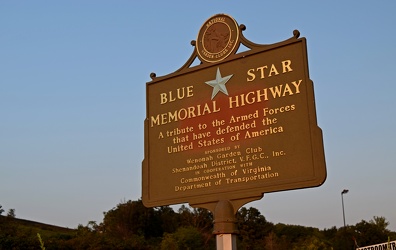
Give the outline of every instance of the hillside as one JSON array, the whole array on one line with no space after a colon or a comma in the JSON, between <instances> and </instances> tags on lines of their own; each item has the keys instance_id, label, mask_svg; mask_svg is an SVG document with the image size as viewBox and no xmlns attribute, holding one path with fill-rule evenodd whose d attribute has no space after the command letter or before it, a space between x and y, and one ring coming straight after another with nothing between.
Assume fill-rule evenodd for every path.
<instances>
[{"instance_id":1,"label":"hillside","mask_svg":"<svg viewBox=\"0 0 396 250\"><path fill-rule=\"evenodd\" d=\"M33 221L4 216L0 216L0 249L39 249L40 245L37 233L39 234L44 241L46 247L58 244L58 242L65 242L74 238L77 234L77 230L42 223ZM46 249L53 249L52 247Z\"/></svg>"},{"instance_id":2,"label":"hillside","mask_svg":"<svg viewBox=\"0 0 396 250\"><path fill-rule=\"evenodd\" d=\"M4 216L0 215L0 222L6 220L10 223L20 227L24 227L28 228L33 231L43 232L62 233L67 233L65 234L71 233L75 233L77 229L73 229L52 225L51 225L39 222L22 219L9 217Z\"/></svg>"}]
</instances>

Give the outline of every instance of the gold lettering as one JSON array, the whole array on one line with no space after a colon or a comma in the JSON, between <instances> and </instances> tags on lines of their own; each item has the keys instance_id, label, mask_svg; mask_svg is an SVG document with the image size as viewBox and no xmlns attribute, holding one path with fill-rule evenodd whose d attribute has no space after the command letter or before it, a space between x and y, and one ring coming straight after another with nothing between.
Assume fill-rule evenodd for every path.
<instances>
[{"instance_id":1,"label":"gold lettering","mask_svg":"<svg viewBox=\"0 0 396 250\"><path fill-rule=\"evenodd\" d=\"M247 78L248 83L249 82L255 80L255 78L254 69L249 69L247 72L248 77ZM250 75L251 78L249 78Z\"/></svg>"},{"instance_id":2,"label":"gold lettering","mask_svg":"<svg viewBox=\"0 0 396 250\"><path fill-rule=\"evenodd\" d=\"M206 27L208 27L215 23L220 22L225 22L225 18L223 17L217 17L213 19L212 19L209 21L208 22L206 25Z\"/></svg>"},{"instance_id":3,"label":"gold lettering","mask_svg":"<svg viewBox=\"0 0 396 250\"><path fill-rule=\"evenodd\" d=\"M253 92L249 92L246 96L246 103L249 104L253 104L255 101L256 100L254 96L250 98L250 101L249 98L250 96L256 94Z\"/></svg>"},{"instance_id":4,"label":"gold lettering","mask_svg":"<svg viewBox=\"0 0 396 250\"><path fill-rule=\"evenodd\" d=\"M265 65L256 68L256 69L252 68L247 70L247 79L246 77L247 82L251 82L255 80L256 80L256 74L258 74L261 80L267 77L269 77L279 75L279 73L278 69L282 68L282 73L286 73L294 71L293 70L291 66L292 62L289 58L289 60L285 60L280 63L276 63ZM269 73L268 71L267 69L269 69Z\"/></svg>"},{"instance_id":5,"label":"gold lettering","mask_svg":"<svg viewBox=\"0 0 396 250\"><path fill-rule=\"evenodd\" d=\"M176 121L178 117L177 113L175 110L174 113L169 112L168 115L169 113L169 121L164 122L166 123L173 121Z\"/></svg>"},{"instance_id":6,"label":"gold lettering","mask_svg":"<svg viewBox=\"0 0 396 250\"><path fill-rule=\"evenodd\" d=\"M160 100L161 98L160 104L163 104L167 102L167 97L166 93L161 93L160 96Z\"/></svg>"},{"instance_id":7,"label":"gold lettering","mask_svg":"<svg viewBox=\"0 0 396 250\"><path fill-rule=\"evenodd\" d=\"M271 97L274 99L301 93L300 92L300 86L303 80L301 80L291 82L291 84L287 83L274 86L273 87L265 88L238 95L229 97L229 109L245 106L247 104L252 104L261 102L266 101Z\"/></svg>"},{"instance_id":8,"label":"gold lettering","mask_svg":"<svg viewBox=\"0 0 396 250\"><path fill-rule=\"evenodd\" d=\"M154 127L152 126L156 124L159 125L160 124L160 120L159 119L160 115L156 115L158 116L151 116L151 127Z\"/></svg>"},{"instance_id":9,"label":"gold lettering","mask_svg":"<svg viewBox=\"0 0 396 250\"><path fill-rule=\"evenodd\" d=\"M245 121L258 118L259 116L258 110L257 110L253 113L251 113L246 115L234 116L232 115L230 119L229 123L234 123L242 121Z\"/></svg>"},{"instance_id":10,"label":"gold lettering","mask_svg":"<svg viewBox=\"0 0 396 250\"><path fill-rule=\"evenodd\" d=\"M282 96L285 96L287 91L288 95L293 95L293 93L291 89L288 84L285 84L285 86Z\"/></svg>"},{"instance_id":11,"label":"gold lettering","mask_svg":"<svg viewBox=\"0 0 396 250\"><path fill-rule=\"evenodd\" d=\"M229 97L229 107L230 109L233 108L234 104L236 106L234 107L239 107L239 99L238 97L240 96L237 96L233 97ZM234 98L236 99L233 99Z\"/></svg>"},{"instance_id":12,"label":"gold lettering","mask_svg":"<svg viewBox=\"0 0 396 250\"><path fill-rule=\"evenodd\" d=\"M261 99L261 97L264 97L264 101L268 100L267 93L267 89L265 88L266 89L258 90L257 91L257 101L259 102L263 101ZM261 91L263 92L261 95Z\"/></svg>"},{"instance_id":13,"label":"gold lettering","mask_svg":"<svg viewBox=\"0 0 396 250\"><path fill-rule=\"evenodd\" d=\"M273 98L276 98L281 96L282 84L274 87L271 87L269 88L272 94Z\"/></svg>"},{"instance_id":14,"label":"gold lettering","mask_svg":"<svg viewBox=\"0 0 396 250\"><path fill-rule=\"evenodd\" d=\"M165 104L169 102L173 102L177 100L179 100L193 96L193 86L189 86L187 87L177 88L176 91L176 96L175 93L172 91L167 92L169 93L163 92L165 93L160 93L160 105Z\"/></svg>"},{"instance_id":15,"label":"gold lettering","mask_svg":"<svg viewBox=\"0 0 396 250\"><path fill-rule=\"evenodd\" d=\"M151 117L150 122L151 120L151 128L155 125L160 126L158 125L163 125L172 122L179 121L196 117L208 114L215 113L220 111L220 107L217 107L216 101L212 101L211 103L205 103L202 107L202 105L191 106L186 108L182 108L178 110L171 111L164 113L152 116Z\"/></svg>"},{"instance_id":16,"label":"gold lettering","mask_svg":"<svg viewBox=\"0 0 396 250\"><path fill-rule=\"evenodd\" d=\"M270 128L254 131L246 131L244 139L257 138L255 137L265 136L273 134L280 133L284 132L283 127L281 126L277 127L268 127Z\"/></svg>"},{"instance_id":17,"label":"gold lettering","mask_svg":"<svg viewBox=\"0 0 396 250\"><path fill-rule=\"evenodd\" d=\"M293 81L292 83L295 87L296 89L296 93L295 91L296 94L300 93L299 87L302 81L303 80L299 80L299 81L297 85L296 81Z\"/></svg>"},{"instance_id":18,"label":"gold lettering","mask_svg":"<svg viewBox=\"0 0 396 250\"><path fill-rule=\"evenodd\" d=\"M295 104L291 104L293 105L289 105L275 108L264 108L263 111L263 116L265 117L267 116L276 114L281 113L292 111L294 111L296 109L296 105Z\"/></svg>"},{"instance_id":19,"label":"gold lettering","mask_svg":"<svg viewBox=\"0 0 396 250\"><path fill-rule=\"evenodd\" d=\"M244 182L257 181L266 179L271 178L279 177L279 173L277 172L267 172L263 174L258 174L249 176L237 177L229 178L225 178L226 184L232 184ZM249 172L245 171L244 170L244 174L246 174ZM258 172L260 171L256 169L257 173ZM252 172L254 172L253 170Z\"/></svg>"},{"instance_id":20,"label":"gold lettering","mask_svg":"<svg viewBox=\"0 0 396 250\"><path fill-rule=\"evenodd\" d=\"M269 77L273 75L272 74L278 75L279 74L274 64L272 64L269 75L268 74Z\"/></svg>"},{"instance_id":21,"label":"gold lettering","mask_svg":"<svg viewBox=\"0 0 396 250\"><path fill-rule=\"evenodd\" d=\"M261 78L260 76L261 79L265 78L264 69L267 69L269 67L265 65L266 66L258 67L257 70L260 70L261 74Z\"/></svg>"},{"instance_id":22,"label":"gold lettering","mask_svg":"<svg viewBox=\"0 0 396 250\"><path fill-rule=\"evenodd\" d=\"M282 73L285 73L293 71L290 65L291 65L291 60L284 60L286 61L282 61Z\"/></svg>"},{"instance_id":23,"label":"gold lettering","mask_svg":"<svg viewBox=\"0 0 396 250\"><path fill-rule=\"evenodd\" d=\"M191 118L196 116L195 113L195 108L193 105L192 107L189 107L187 108L188 112L188 118Z\"/></svg>"}]
</instances>

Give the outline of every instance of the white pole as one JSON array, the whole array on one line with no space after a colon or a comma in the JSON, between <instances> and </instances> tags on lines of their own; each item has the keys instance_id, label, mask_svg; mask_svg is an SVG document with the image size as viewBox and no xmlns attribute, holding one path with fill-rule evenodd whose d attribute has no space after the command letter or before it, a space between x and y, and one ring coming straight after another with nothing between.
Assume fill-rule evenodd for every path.
<instances>
[{"instance_id":1,"label":"white pole","mask_svg":"<svg viewBox=\"0 0 396 250\"><path fill-rule=\"evenodd\" d=\"M236 239L236 235L234 234L220 234L216 235L216 245L217 245L216 249L219 250L237 250Z\"/></svg>"}]
</instances>

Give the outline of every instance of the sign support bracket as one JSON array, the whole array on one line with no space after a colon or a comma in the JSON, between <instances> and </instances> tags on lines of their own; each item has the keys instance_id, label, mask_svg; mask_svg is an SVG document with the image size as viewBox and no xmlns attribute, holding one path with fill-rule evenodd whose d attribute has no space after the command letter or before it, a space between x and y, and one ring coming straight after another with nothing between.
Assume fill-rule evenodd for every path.
<instances>
[{"instance_id":1,"label":"sign support bracket","mask_svg":"<svg viewBox=\"0 0 396 250\"><path fill-rule=\"evenodd\" d=\"M263 194L260 195L243 199L227 200L220 200L216 202L205 203L199 204L190 204L191 206L205 208L209 210L213 213L214 217L214 228L213 232L216 236L216 242L217 250L237 250L236 237L239 232L237 226L237 221L235 216L240 207L249 202L256 200L260 200L263 196Z\"/></svg>"}]
</instances>

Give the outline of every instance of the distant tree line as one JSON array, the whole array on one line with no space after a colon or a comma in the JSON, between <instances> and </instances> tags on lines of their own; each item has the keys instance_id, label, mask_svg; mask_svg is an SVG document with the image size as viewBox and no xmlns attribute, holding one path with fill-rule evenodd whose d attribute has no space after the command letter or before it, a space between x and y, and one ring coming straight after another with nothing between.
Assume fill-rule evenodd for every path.
<instances>
[{"instance_id":1,"label":"distant tree line","mask_svg":"<svg viewBox=\"0 0 396 250\"><path fill-rule=\"evenodd\" d=\"M14 218L16 217L15 213L15 209L9 209L8 214L7 212L7 217L11 217ZM1 216L4 211L5 213L5 211L2 207L2 205L0 205L0 214Z\"/></svg>"},{"instance_id":2,"label":"distant tree line","mask_svg":"<svg viewBox=\"0 0 396 250\"><path fill-rule=\"evenodd\" d=\"M77 229L63 229L55 227L39 226L21 222L15 218L15 210L7 216L0 216L0 249L41 249L45 246L46 250L57 249L134 249L149 250L153 249L170 250L197 250L216 249L215 237L212 233L213 227L213 215L205 209L187 207L183 205L176 212L169 206L150 208L144 207L141 200L121 202L114 208L104 213L104 220L99 224L93 221L88 222L86 226L80 224ZM251 208L242 207L236 215L239 232L237 239L238 250L265 250L318 249L322 250L333 249L354 249L358 246L364 246L386 242L390 236L390 240L396 240L396 233L387 229L389 224L384 217L374 217L368 222L363 220L353 226L320 230L316 228L295 225L275 224L267 221L256 208ZM4 211L0 205L0 211Z\"/></svg>"}]
</instances>

